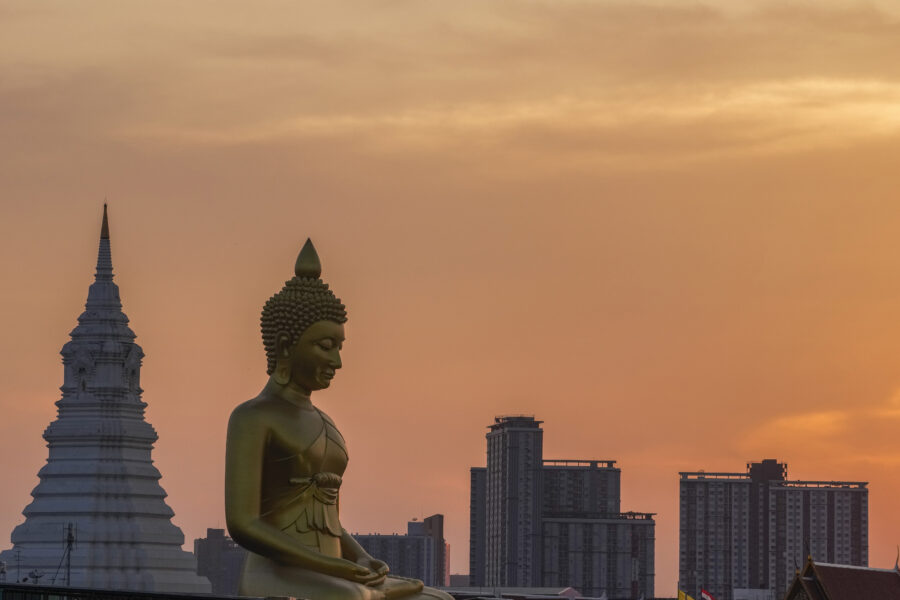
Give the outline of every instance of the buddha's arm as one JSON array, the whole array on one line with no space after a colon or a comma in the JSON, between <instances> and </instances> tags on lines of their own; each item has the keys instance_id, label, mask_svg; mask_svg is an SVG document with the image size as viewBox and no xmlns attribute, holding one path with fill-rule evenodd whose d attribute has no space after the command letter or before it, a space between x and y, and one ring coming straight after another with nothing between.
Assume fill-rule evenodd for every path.
<instances>
[{"instance_id":1,"label":"buddha's arm","mask_svg":"<svg viewBox=\"0 0 900 600\"><path fill-rule=\"evenodd\" d=\"M378 574L363 566L344 559L326 556L298 542L277 528L260 518L260 504L265 446L270 430L261 415L242 406L234 411L229 422L226 449L225 497L226 521L230 535L238 544L255 553L283 563L293 564L316 571L362 583L378 578Z\"/></svg>"},{"instance_id":2,"label":"buddha's arm","mask_svg":"<svg viewBox=\"0 0 900 600\"><path fill-rule=\"evenodd\" d=\"M379 559L373 557L361 546L357 540L344 529L342 529L341 544L342 556L357 563L369 568L378 575L379 579L373 581L373 584L381 583L389 572L389 568L387 564Z\"/></svg>"},{"instance_id":3,"label":"buddha's arm","mask_svg":"<svg viewBox=\"0 0 900 600\"><path fill-rule=\"evenodd\" d=\"M372 558L353 536L349 534L346 530L342 530L341 545L342 555L346 558L355 562L362 558Z\"/></svg>"},{"instance_id":4,"label":"buddha's arm","mask_svg":"<svg viewBox=\"0 0 900 600\"><path fill-rule=\"evenodd\" d=\"M361 559L365 559L372 560L373 558L346 529L342 528L341 543L341 549L342 557L352 561L357 562ZM384 572L387 573L387 565L385 564ZM340 505L338 500L338 512Z\"/></svg>"}]
</instances>

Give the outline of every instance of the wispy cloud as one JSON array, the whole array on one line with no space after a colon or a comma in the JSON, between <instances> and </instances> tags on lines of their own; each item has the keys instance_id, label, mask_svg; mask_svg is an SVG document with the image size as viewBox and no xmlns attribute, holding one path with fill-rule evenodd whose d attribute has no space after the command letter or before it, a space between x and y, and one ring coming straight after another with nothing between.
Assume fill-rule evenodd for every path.
<instances>
[{"instance_id":1,"label":"wispy cloud","mask_svg":"<svg viewBox=\"0 0 900 600\"><path fill-rule=\"evenodd\" d=\"M722 9L709 4L529 2L512 5L473 4L452 14L434 3L404 4L410 16L382 4L379 11L286 7L284 14L256 15L259 27L237 27L244 11L220 11L218 20L209 20L206 10L181 8L182 22L176 27L156 13L139 29L128 11L110 11L94 22L69 13L18 11L1 29L5 78L0 84L0 109L15 128L30 114L29 137L55 134L39 125L65 122L67 128L118 144L226 145L282 143L294 140L345 140L359 151L464 155L500 168L524 161L551 170L671 168L686 164L840 147L865 139L895 135L900 127L900 81L891 65L900 63L900 23L892 13L872 7L802 4L787 8L774 5ZM21 53L35 33L56 37L66 53L45 46ZM109 103L108 89L127 94Z\"/></svg>"},{"instance_id":2,"label":"wispy cloud","mask_svg":"<svg viewBox=\"0 0 900 600\"><path fill-rule=\"evenodd\" d=\"M475 160L493 156L495 166L524 160L555 169L576 169L610 166L635 169L662 168L732 157L771 155L850 145L862 139L895 136L900 130L900 82L809 79L805 80L763 82L745 85L672 90L664 97L651 96L646 89L632 89L608 96L554 97L541 100L441 105L377 112L286 115L268 120L210 126L151 124L125 124L115 134L119 136L159 143L218 145L256 144L276 141L329 138L350 141L359 149L372 152L456 152L465 147Z\"/></svg>"},{"instance_id":3,"label":"wispy cloud","mask_svg":"<svg viewBox=\"0 0 900 600\"><path fill-rule=\"evenodd\" d=\"M737 446L751 455L772 455L791 456L801 461L818 462L823 457L828 457L829 462L841 465L878 464L900 465L900 450L896 446L896 431L900 423L900 390L883 403L865 406L849 406L843 409L820 411L812 410L773 418L743 433Z\"/></svg>"}]
</instances>

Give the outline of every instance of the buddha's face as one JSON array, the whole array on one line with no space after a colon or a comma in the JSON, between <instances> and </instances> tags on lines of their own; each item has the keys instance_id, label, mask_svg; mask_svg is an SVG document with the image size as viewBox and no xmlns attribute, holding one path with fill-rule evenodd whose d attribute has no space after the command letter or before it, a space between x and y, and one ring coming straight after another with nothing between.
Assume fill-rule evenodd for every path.
<instances>
[{"instance_id":1,"label":"buddha's face","mask_svg":"<svg viewBox=\"0 0 900 600\"><path fill-rule=\"evenodd\" d=\"M336 372L342 366L340 354L345 337L343 325L327 320L323 320L314 323L308 327L289 351L291 368L291 382L307 393L329 387Z\"/></svg>"}]
</instances>

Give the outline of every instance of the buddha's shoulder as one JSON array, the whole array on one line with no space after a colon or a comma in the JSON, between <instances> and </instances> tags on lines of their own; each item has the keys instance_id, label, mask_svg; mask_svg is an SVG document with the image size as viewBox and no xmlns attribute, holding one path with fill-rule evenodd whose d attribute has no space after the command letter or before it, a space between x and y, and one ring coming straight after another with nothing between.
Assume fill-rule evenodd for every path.
<instances>
[{"instance_id":1,"label":"buddha's shoulder","mask_svg":"<svg viewBox=\"0 0 900 600\"><path fill-rule=\"evenodd\" d=\"M316 409L319 415L320 415L324 422L336 428L336 426L333 420L325 413L320 409Z\"/></svg>"},{"instance_id":2,"label":"buddha's shoulder","mask_svg":"<svg viewBox=\"0 0 900 600\"><path fill-rule=\"evenodd\" d=\"M278 420L283 417L284 407L283 403L277 401L270 397L261 395L244 402L237 406L232 412L230 420L233 423L237 422L251 424L256 423L263 424Z\"/></svg>"}]
</instances>

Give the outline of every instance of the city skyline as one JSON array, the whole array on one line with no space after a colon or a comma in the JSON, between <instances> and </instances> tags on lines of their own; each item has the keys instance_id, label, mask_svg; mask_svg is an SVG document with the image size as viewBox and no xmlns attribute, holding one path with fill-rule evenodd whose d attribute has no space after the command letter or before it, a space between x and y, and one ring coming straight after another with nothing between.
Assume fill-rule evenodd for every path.
<instances>
[{"instance_id":1,"label":"city skyline","mask_svg":"<svg viewBox=\"0 0 900 600\"><path fill-rule=\"evenodd\" d=\"M179 518L179 513L178 506L173 506L176 511L175 523L183 527L186 533L186 539L190 540L194 533L195 530L200 531L211 524L205 522L193 521L185 523ZM448 523L448 541L450 540L456 539L458 545L469 541L465 536L460 536L460 531L466 529L466 527L460 527L452 523ZM652 501L646 497L642 498L638 497L637 502L642 505L639 508L644 511L651 512L665 512L664 510L658 509L653 506L644 506L644 504ZM455 558L452 565L453 572L464 572L466 569L466 564L458 558ZM811 473L808 478L819 479L840 479L835 477L828 474L816 473ZM658 542L657 547L657 554L662 554L663 556L667 553L667 549L663 547ZM390 524L379 526L382 531L387 530L395 529L398 527L396 526ZM128 309L129 301L127 296L127 292L123 292L123 302L126 310ZM21 519L12 519L7 513L6 517L6 521L14 524L21 521ZM359 522L358 530L362 530L367 528L367 522ZM657 532L657 539L664 539L667 537L665 532ZM632 494L629 494L627 487L623 491L623 499L629 496L636 497ZM121 269L117 266L115 271L117 279L122 279L120 273ZM158 444L157 448L165 448L165 440L164 436L161 436L163 441L159 442L163 445ZM162 483L165 485L169 474L164 471ZM677 529L674 536L674 545L677 549ZM116 248L116 236L113 232L113 247ZM152 409L153 405L151 401L148 411L149 414L153 414ZM379 515L382 519L380 522L385 523L390 523L390 521L384 520L383 515ZM879 532L874 530L872 538L877 538ZM181 490L184 495L185 491L189 496L192 490L188 489L186 490ZM587 457L583 460L596 460L596 457ZM62 366L60 361L59 368L60 378L62 373ZM707 466L716 462L715 460L708 460ZM421 514L427 513L428 508L424 508L420 513ZM460 549L460 553L465 553L468 548ZM138 342L143 336L142 332L139 332ZM628 448L626 447L622 449L626 455L628 452ZM677 509L674 516L677 525ZM159 452L158 450L153 452L155 457ZM657 576L659 576L660 569L657 567ZM95 224L94 230L99 230L96 223ZM372 526L367 529L376 529L376 526ZM696 465L693 465L692 468L700 468ZM11 493L8 497L15 497ZM355 514L354 518L359 518L359 516ZM173 430L172 433L177 433L177 430ZM659 503L655 498L653 501ZM665 589L665 585L663 582L663 589ZM474 429L481 429L479 426ZM352 410L348 413L352 415ZM890 418L890 413L886 415ZM659 594L663 594L665 592L659 592ZM872 566L877 566L877 564L873 564ZM178 474L176 469L175 475ZM92 269L88 269L88 271L92 271ZM547 459L551 461L555 459ZM606 459L598 459L602 461ZM877 504L877 502L873 502L873 504ZM468 510L468 506L466 506L466 510ZM677 554L677 550L673 551ZM553 437L552 432L550 437ZM221 522L224 523L224 518ZM621 465L621 461L616 461L620 463ZM339 376L344 374L340 373ZM202 508L200 512L203 512ZM451 547L453 543L451 542Z\"/></svg>"},{"instance_id":2,"label":"city skyline","mask_svg":"<svg viewBox=\"0 0 900 600\"><path fill-rule=\"evenodd\" d=\"M126 311L146 355L142 376L148 418L161 436L153 454L178 525L191 540L224 523L222 502L225 423L232 407L257 394L267 377L257 323L262 305L287 279L302 242L312 237L322 260L324 278L349 308L343 370L315 402L335 419L348 442L350 462L342 494L342 519L348 530L401 531L410 517L444 513L454 573L468 570L468 468L483 463L485 424L502 414L533 413L548 423L544 457L614 459L623 472L623 507L656 513L656 594L674 595L677 573L678 472L723 469L764 457L789 463L793 479L868 480L871 566L893 566L900 522L890 500L900 494L895 430L900 422L900 206L895 156L900 155L898 8L893 3L823 2L791 5L579 2L455 3L452 11L435 2L274 4L263 10L235 2L130 6L95 2L43 5L11 0L0 7L0 254L0 448L6 492L0 499L0 535L9 536L47 455L41 434L55 414L63 372L59 352L82 309L96 258L96 240L104 196L109 200L116 277ZM380 492L388 472L401 493L386 499Z\"/></svg>"}]
</instances>

